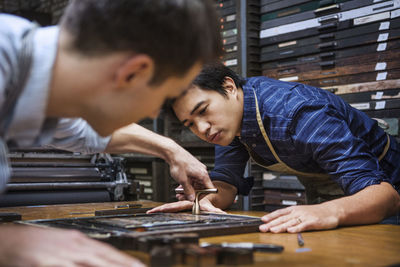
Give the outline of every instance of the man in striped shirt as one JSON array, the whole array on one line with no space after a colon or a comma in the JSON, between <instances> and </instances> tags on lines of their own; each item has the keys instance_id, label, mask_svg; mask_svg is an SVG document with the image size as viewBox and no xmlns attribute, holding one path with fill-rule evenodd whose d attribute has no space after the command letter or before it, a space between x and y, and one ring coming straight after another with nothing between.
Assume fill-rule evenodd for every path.
<instances>
[{"instance_id":1,"label":"man in striped shirt","mask_svg":"<svg viewBox=\"0 0 400 267\"><path fill-rule=\"evenodd\" d=\"M307 230L328 229L343 225L378 223L387 218L396 215L391 222L399 224L400 197L398 191L400 187L400 146L393 137L388 136L378 125L376 121L346 103L339 97L327 91L298 83L291 83L274 80L266 77L255 77L244 80L222 64L206 66L188 91L173 101L172 107L179 120L200 138L215 145L215 168L209 175L220 192L215 195L209 195L202 199L200 204L203 210L217 212L231 204L237 194L248 194L252 186L252 181L243 177L245 166L249 156L258 164L272 171L295 174L305 186L309 205L294 206L278 210L262 217L264 224L259 227L262 232L299 232ZM184 196L179 196L180 202L167 204L150 211L175 211L191 207L191 202L184 200Z\"/></svg>"}]
</instances>

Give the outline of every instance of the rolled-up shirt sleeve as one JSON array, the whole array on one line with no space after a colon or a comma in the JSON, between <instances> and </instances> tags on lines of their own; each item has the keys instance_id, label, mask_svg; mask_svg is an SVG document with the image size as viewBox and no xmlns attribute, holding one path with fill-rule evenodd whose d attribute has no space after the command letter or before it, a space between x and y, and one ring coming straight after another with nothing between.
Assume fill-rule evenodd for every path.
<instances>
[{"instance_id":1,"label":"rolled-up shirt sleeve","mask_svg":"<svg viewBox=\"0 0 400 267\"><path fill-rule=\"evenodd\" d=\"M249 156L247 151L236 137L231 144L227 146L223 146L215 145L215 165L214 169L210 172L210 176L211 180L216 180L225 182L234 186L237 188L238 194L244 195L248 195L253 185L253 179L243 177L244 172Z\"/></svg>"},{"instance_id":2,"label":"rolled-up shirt sleeve","mask_svg":"<svg viewBox=\"0 0 400 267\"><path fill-rule=\"evenodd\" d=\"M389 180L384 171L380 168L378 159L371 150L368 145L362 138L355 136L349 128L345 118L340 113L326 105L318 109L314 107L306 106L302 108L297 112L296 121L293 138L296 150L306 155L311 154L314 161L332 177L342 188L346 194L351 195L371 185L380 183Z\"/></svg>"},{"instance_id":3,"label":"rolled-up shirt sleeve","mask_svg":"<svg viewBox=\"0 0 400 267\"><path fill-rule=\"evenodd\" d=\"M59 120L52 140L49 146L61 149L75 152L79 152L87 154L99 153L104 151L110 140L110 136L106 137L102 137L84 120L79 118L75 119L63 118Z\"/></svg>"}]
</instances>

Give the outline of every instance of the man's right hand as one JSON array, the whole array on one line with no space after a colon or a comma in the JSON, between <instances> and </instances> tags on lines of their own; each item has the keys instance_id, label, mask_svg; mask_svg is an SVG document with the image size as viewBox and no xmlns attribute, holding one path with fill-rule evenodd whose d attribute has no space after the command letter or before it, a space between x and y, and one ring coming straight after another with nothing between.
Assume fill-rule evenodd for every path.
<instances>
[{"instance_id":1,"label":"man's right hand","mask_svg":"<svg viewBox=\"0 0 400 267\"><path fill-rule=\"evenodd\" d=\"M193 202L186 200L181 200L183 201L179 201L165 204L154 208L146 212L149 213L147 214L152 213L161 212L165 213L172 212L177 212L187 210L191 210L193 206ZM224 211L214 206L207 197L205 197L200 200L199 205L200 203L200 210L203 211L214 213L218 213L227 214Z\"/></svg>"},{"instance_id":2,"label":"man's right hand","mask_svg":"<svg viewBox=\"0 0 400 267\"><path fill-rule=\"evenodd\" d=\"M144 266L141 262L104 243L91 239L82 233L74 230L48 229L24 226L2 226L0 229L0 266L11 266L15 267L38 266L76 267L80 266L89 267L119 267L124 266L131 267L136 266L140 267Z\"/></svg>"}]
</instances>

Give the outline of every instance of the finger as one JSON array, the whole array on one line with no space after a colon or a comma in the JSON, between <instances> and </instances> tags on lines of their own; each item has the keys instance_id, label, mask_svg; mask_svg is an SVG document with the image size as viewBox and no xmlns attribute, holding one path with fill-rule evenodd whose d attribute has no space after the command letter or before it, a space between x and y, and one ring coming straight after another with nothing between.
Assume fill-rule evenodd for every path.
<instances>
[{"instance_id":1,"label":"finger","mask_svg":"<svg viewBox=\"0 0 400 267\"><path fill-rule=\"evenodd\" d=\"M201 210L214 213L226 214L227 213L222 210L218 208L211 204L211 202L207 201L209 202L205 202L201 203Z\"/></svg>"},{"instance_id":2,"label":"finger","mask_svg":"<svg viewBox=\"0 0 400 267\"><path fill-rule=\"evenodd\" d=\"M204 187L205 188L215 188L215 187L210 178L207 171L206 172L203 176L200 177L200 181L201 183Z\"/></svg>"},{"instance_id":3,"label":"finger","mask_svg":"<svg viewBox=\"0 0 400 267\"><path fill-rule=\"evenodd\" d=\"M180 201L182 201L187 200L185 196L186 195L180 194L176 194L176 198Z\"/></svg>"},{"instance_id":4,"label":"finger","mask_svg":"<svg viewBox=\"0 0 400 267\"><path fill-rule=\"evenodd\" d=\"M280 209L268 214L263 216L261 219L263 222L267 223L275 219L284 215L289 215L287 214L291 213L291 209L289 208L282 208L284 209Z\"/></svg>"},{"instance_id":5,"label":"finger","mask_svg":"<svg viewBox=\"0 0 400 267\"><path fill-rule=\"evenodd\" d=\"M181 184L184 189L185 196L187 200L192 201L194 201L195 195L194 197L195 193L193 186L189 183L187 176L185 181L181 183Z\"/></svg>"},{"instance_id":6,"label":"finger","mask_svg":"<svg viewBox=\"0 0 400 267\"><path fill-rule=\"evenodd\" d=\"M299 224L299 221L297 219L293 218L285 222L273 227L269 227L271 228L269 230L274 233L277 233L286 232L288 228L295 226Z\"/></svg>"},{"instance_id":7,"label":"finger","mask_svg":"<svg viewBox=\"0 0 400 267\"><path fill-rule=\"evenodd\" d=\"M193 202L185 200L186 201L181 201L170 203L165 204L147 211L147 214L158 212L174 212L186 210L191 209L193 206Z\"/></svg>"},{"instance_id":8,"label":"finger","mask_svg":"<svg viewBox=\"0 0 400 267\"><path fill-rule=\"evenodd\" d=\"M266 223L259 227L260 229L260 231L264 232L271 231L271 228L274 227L281 225L292 219L291 218L290 215L281 215L281 217L276 217L273 219L268 221L268 223Z\"/></svg>"}]
</instances>

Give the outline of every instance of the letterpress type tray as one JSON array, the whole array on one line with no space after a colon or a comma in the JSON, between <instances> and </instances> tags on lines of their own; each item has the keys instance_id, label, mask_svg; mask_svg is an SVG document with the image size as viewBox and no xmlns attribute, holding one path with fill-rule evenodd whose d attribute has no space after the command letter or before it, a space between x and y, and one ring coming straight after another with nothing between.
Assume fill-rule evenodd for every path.
<instances>
[{"instance_id":1,"label":"letterpress type tray","mask_svg":"<svg viewBox=\"0 0 400 267\"><path fill-rule=\"evenodd\" d=\"M186 213L164 213L142 214L129 214L105 216L83 217L56 219L47 219L23 221L17 223L43 227L51 227L78 230L93 238L101 240L112 244L121 247L119 244L124 243L123 247L126 248L127 243L132 244L142 237L148 237L156 235L168 235L175 234L196 233L200 237L204 237L248 233L258 231L258 226L262 224L261 219L257 217L223 214L208 214L194 215Z\"/></svg>"}]
</instances>

